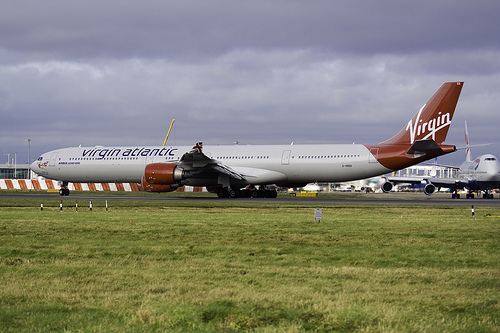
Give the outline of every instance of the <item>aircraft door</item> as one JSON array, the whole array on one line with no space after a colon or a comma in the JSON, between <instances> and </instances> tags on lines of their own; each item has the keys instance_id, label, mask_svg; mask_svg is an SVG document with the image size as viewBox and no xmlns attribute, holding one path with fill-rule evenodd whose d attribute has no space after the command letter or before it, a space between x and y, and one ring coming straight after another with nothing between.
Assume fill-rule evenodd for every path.
<instances>
[{"instance_id":1,"label":"aircraft door","mask_svg":"<svg viewBox=\"0 0 500 333\"><path fill-rule=\"evenodd\" d=\"M284 165L289 165L290 161L290 158L291 150L285 150L284 152L283 150L281 164Z\"/></svg>"},{"instance_id":2,"label":"aircraft door","mask_svg":"<svg viewBox=\"0 0 500 333\"><path fill-rule=\"evenodd\" d=\"M377 158L378 159L379 148L372 148L371 150L370 148L369 163L376 163L378 162Z\"/></svg>"},{"instance_id":3,"label":"aircraft door","mask_svg":"<svg viewBox=\"0 0 500 333\"><path fill-rule=\"evenodd\" d=\"M49 160L49 165L47 166L55 166L56 162L56 161L58 154L57 152L53 152Z\"/></svg>"}]
</instances>

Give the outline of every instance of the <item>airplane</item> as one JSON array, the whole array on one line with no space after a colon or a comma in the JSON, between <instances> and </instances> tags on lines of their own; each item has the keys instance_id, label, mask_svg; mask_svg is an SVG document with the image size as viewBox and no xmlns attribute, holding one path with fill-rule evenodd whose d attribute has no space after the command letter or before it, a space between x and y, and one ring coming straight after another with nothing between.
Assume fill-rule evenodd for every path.
<instances>
[{"instance_id":1,"label":"airplane","mask_svg":"<svg viewBox=\"0 0 500 333\"><path fill-rule=\"evenodd\" d=\"M491 154L482 155L473 160L469 143L469 138L467 126L467 122L465 122L465 134L466 150L465 161L458 167L446 166L458 170L458 178L436 178L435 176L423 177L385 177L385 181L382 185L382 190L386 193L390 192L395 184L400 183L409 183L415 185L424 184L424 194L431 195L435 192L436 188L448 188L451 190L453 199L458 199L461 197L457 190L467 189L466 199L474 198L474 192L478 193L482 191L484 199L493 199L492 189L500 188L500 164L495 156Z\"/></svg>"},{"instance_id":2,"label":"airplane","mask_svg":"<svg viewBox=\"0 0 500 333\"><path fill-rule=\"evenodd\" d=\"M153 192L166 192L173 191L182 186L205 186L210 193L216 193L221 198L245 196L258 197L277 197L277 191L271 186L290 187L302 187L311 182L340 182L366 178L405 168L432 158L456 151L456 146L444 144L464 82L445 82L426 103L395 136L379 144L257 145L220 145L204 146L200 141L192 148L185 146L143 146L77 147L58 149L42 154L30 167L38 175L61 182L60 195L69 195L68 182L140 182L142 190Z\"/></svg>"}]
</instances>

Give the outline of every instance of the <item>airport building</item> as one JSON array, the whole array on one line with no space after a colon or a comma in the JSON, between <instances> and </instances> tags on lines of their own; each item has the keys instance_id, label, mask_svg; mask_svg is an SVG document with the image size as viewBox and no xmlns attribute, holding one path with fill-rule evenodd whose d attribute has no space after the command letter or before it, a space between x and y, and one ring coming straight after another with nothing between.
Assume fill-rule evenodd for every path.
<instances>
[{"instance_id":1,"label":"airport building","mask_svg":"<svg viewBox=\"0 0 500 333\"><path fill-rule=\"evenodd\" d=\"M416 177L431 176L439 178L458 178L458 167L435 166L431 165L416 165L394 172L394 176L403 177Z\"/></svg>"},{"instance_id":2,"label":"airport building","mask_svg":"<svg viewBox=\"0 0 500 333\"><path fill-rule=\"evenodd\" d=\"M28 164L0 164L0 179L29 179L34 177L35 176L31 171Z\"/></svg>"}]
</instances>

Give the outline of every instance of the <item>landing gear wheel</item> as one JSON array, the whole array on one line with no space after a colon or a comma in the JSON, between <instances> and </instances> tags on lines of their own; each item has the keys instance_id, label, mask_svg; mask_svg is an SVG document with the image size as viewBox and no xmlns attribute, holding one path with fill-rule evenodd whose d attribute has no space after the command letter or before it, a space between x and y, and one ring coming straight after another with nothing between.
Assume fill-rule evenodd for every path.
<instances>
[{"instance_id":1,"label":"landing gear wheel","mask_svg":"<svg viewBox=\"0 0 500 333\"><path fill-rule=\"evenodd\" d=\"M231 189L228 192L228 197L231 198L238 198L239 196L239 190Z\"/></svg>"},{"instance_id":2,"label":"landing gear wheel","mask_svg":"<svg viewBox=\"0 0 500 333\"><path fill-rule=\"evenodd\" d=\"M264 193L264 197L267 198L277 198L277 191L273 190L265 190Z\"/></svg>"},{"instance_id":3,"label":"landing gear wheel","mask_svg":"<svg viewBox=\"0 0 500 333\"><path fill-rule=\"evenodd\" d=\"M70 191L69 190L68 188L61 188L59 191L60 196L69 196Z\"/></svg>"},{"instance_id":4,"label":"landing gear wheel","mask_svg":"<svg viewBox=\"0 0 500 333\"><path fill-rule=\"evenodd\" d=\"M220 198L228 198L229 194L228 196L228 191L225 189L221 189L217 192L217 196Z\"/></svg>"},{"instance_id":5,"label":"landing gear wheel","mask_svg":"<svg viewBox=\"0 0 500 333\"><path fill-rule=\"evenodd\" d=\"M262 191L256 189L254 190L253 190L251 195L253 199L254 198L258 198L262 197Z\"/></svg>"},{"instance_id":6,"label":"landing gear wheel","mask_svg":"<svg viewBox=\"0 0 500 333\"><path fill-rule=\"evenodd\" d=\"M240 197L246 198L250 198L251 196L252 191L248 189L242 189L244 190L240 190Z\"/></svg>"}]
</instances>

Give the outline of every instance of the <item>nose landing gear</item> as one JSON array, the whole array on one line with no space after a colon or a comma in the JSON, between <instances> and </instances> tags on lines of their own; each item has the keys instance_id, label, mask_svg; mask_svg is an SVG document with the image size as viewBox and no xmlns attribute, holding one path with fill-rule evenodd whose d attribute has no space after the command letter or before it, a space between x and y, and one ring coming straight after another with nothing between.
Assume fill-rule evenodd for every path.
<instances>
[{"instance_id":1,"label":"nose landing gear","mask_svg":"<svg viewBox=\"0 0 500 333\"><path fill-rule=\"evenodd\" d=\"M69 188L68 187L68 182L63 182L59 191L60 196L69 196L70 192Z\"/></svg>"}]
</instances>

